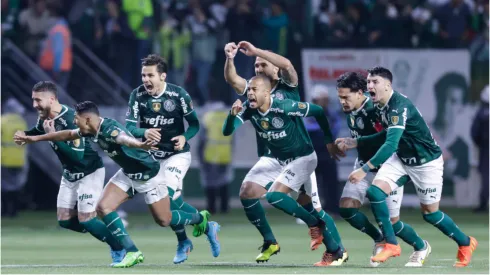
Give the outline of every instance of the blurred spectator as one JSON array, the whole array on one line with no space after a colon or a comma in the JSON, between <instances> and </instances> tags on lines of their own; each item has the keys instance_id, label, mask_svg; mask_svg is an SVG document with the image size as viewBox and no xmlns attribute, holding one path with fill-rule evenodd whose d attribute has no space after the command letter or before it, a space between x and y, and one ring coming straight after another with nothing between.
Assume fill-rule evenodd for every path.
<instances>
[{"instance_id":1,"label":"blurred spectator","mask_svg":"<svg viewBox=\"0 0 490 275\"><path fill-rule=\"evenodd\" d=\"M346 23L348 31L348 36L350 40L347 46L356 48L359 47L365 47L366 43L367 29L368 16L366 7L363 3L359 2L355 2L348 5L347 8Z\"/></svg>"},{"instance_id":2,"label":"blurred spectator","mask_svg":"<svg viewBox=\"0 0 490 275\"><path fill-rule=\"evenodd\" d=\"M438 8L435 15L439 26L438 29L439 43L438 47L451 48L461 48L467 46L468 29L471 19L471 11L469 6L462 0L452 0L439 8Z\"/></svg>"},{"instance_id":3,"label":"blurred spectator","mask_svg":"<svg viewBox=\"0 0 490 275\"><path fill-rule=\"evenodd\" d=\"M198 99L199 105L204 105L209 99L209 80L212 67L216 59L216 50L217 44L216 31L219 27L219 22L212 15L209 9L210 6L197 0L190 0L189 5L191 12L187 19L192 35L192 40L193 42L191 48L192 54L192 64L193 70L196 76L198 91L196 95Z\"/></svg>"},{"instance_id":4,"label":"blurred spectator","mask_svg":"<svg viewBox=\"0 0 490 275\"><path fill-rule=\"evenodd\" d=\"M420 47L422 48L431 46L433 42L433 35L432 28L433 24L432 12L428 4L421 2L413 9L411 14L414 34L412 41L412 45L415 47Z\"/></svg>"},{"instance_id":5,"label":"blurred spectator","mask_svg":"<svg viewBox=\"0 0 490 275\"><path fill-rule=\"evenodd\" d=\"M49 29L52 25L53 18L49 14L46 8L46 0L30 0L28 8L20 12L19 19L19 26L21 27L23 35L22 36L23 43L22 44L22 48L25 52L31 59L35 60L39 53L41 41L44 39Z\"/></svg>"},{"instance_id":6,"label":"blurred spectator","mask_svg":"<svg viewBox=\"0 0 490 275\"><path fill-rule=\"evenodd\" d=\"M216 204L219 197L220 203L220 211L224 213L228 212L229 204L229 200L228 187L233 178L233 172L232 161L233 141L232 136L223 136L221 124L216 122L225 120L230 110L222 101L209 103L202 111L204 114L199 143L199 152L201 183L205 191L207 202L207 209L212 213L216 213Z\"/></svg>"},{"instance_id":7,"label":"blurred spectator","mask_svg":"<svg viewBox=\"0 0 490 275\"><path fill-rule=\"evenodd\" d=\"M9 37L13 37L15 33L15 28L17 23L19 10L20 0L1 0L1 32L2 38Z\"/></svg>"},{"instance_id":8,"label":"blurred spectator","mask_svg":"<svg viewBox=\"0 0 490 275\"><path fill-rule=\"evenodd\" d=\"M128 23L136 38L136 50L134 53L135 60L133 66L135 69L134 76L132 77L132 81L127 80L134 87L138 86L141 81L141 73L140 68L141 60L149 54L151 53L152 43L151 36L152 38L152 30L154 27L153 17L154 13L153 4L151 0L122 0L122 11L127 14Z\"/></svg>"},{"instance_id":9,"label":"blurred spectator","mask_svg":"<svg viewBox=\"0 0 490 275\"><path fill-rule=\"evenodd\" d=\"M389 31L390 31L391 21L390 17L392 18L397 16L397 12L395 8L391 5L389 5L387 0L381 0L377 1L373 8L370 19L367 25L367 43L368 47L389 47L391 41Z\"/></svg>"},{"instance_id":10,"label":"blurred spectator","mask_svg":"<svg viewBox=\"0 0 490 275\"><path fill-rule=\"evenodd\" d=\"M473 141L477 146L479 150L479 164L478 168L481 176L481 186L479 207L474 210L477 212L483 212L488 211L489 191L489 151L489 86L486 86L481 94L481 105L474 119L471 129L471 134Z\"/></svg>"},{"instance_id":11,"label":"blurred spectator","mask_svg":"<svg viewBox=\"0 0 490 275\"><path fill-rule=\"evenodd\" d=\"M322 201L322 205L324 210L332 214L338 215L339 213L340 188L336 161L330 157L325 145L323 132L315 119L310 117L311 118L305 118L305 125L311 139L318 158L318 163L315 171L317 179L317 183L320 197ZM341 126L342 120L337 112L331 111L329 107L329 92L327 86L320 84L316 84L312 90L312 102L322 107L327 115L332 133L335 139Z\"/></svg>"},{"instance_id":12,"label":"blurred spectator","mask_svg":"<svg viewBox=\"0 0 490 275\"><path fill-rule=\"evenodd\" d=\"M1 136L2 140L1 147L1 183L2 216L16 217L19 205L20 193L25 184L28 170L27 151L25 146L17 146L13 140L13 137L16 131L20 131L27 130L27 124L23 117L25 110L23 106L14 98L10 98L5 103L2 109L1 124Z\"/></svg>"},{"instance_id":13,"label":"blurred spectator","mask_svg":"<svg viewBox=\"0 0 490 275\"><path fill-rule=\"evenodd\" d=\"M47 8L53 18L54 25L49 30L46 38L43 42L39 58L39 66L43 69L52 77L55 82L64 89L66 89L68 85L71 70L72 70L73 55L72 50L72 38L68 23L62 15L62 6L61 2L50 0L52 1L47 2Z\"/></svg>"},{"instance_id":14,"label":"blurred spectator","mask_svg":"<svg viewBox=\"0 0 490 275\"><path fill-rule=\"evenodd\" d=\"M283 56L287 55L288 30L289 22L289 18L285 10L285 4L280 0L270 0L270 16L265 17L262 22L265 28L263 38L265 43L263 47L276 53Z\"/></svg>"},{"instance_id":15,"label":"blurred spectator","mask_svg":"<svg viewBox=\"0 0 490 275\"><path fill-rule=\"evenodd\" d=\"M489 16L489 1L484 1L481 6L481 10L474 16L474 28L478 33L476 37L470 46L470 50L473 62L474 61L488 63L489 57L489 25L490 21Z\"/></svg>"}]
</instances>

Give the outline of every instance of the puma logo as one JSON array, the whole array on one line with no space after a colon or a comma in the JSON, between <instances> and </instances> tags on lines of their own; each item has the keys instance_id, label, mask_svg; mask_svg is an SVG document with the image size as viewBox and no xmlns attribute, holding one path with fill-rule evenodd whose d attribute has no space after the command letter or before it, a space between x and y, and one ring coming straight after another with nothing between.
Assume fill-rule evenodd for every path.
<instances>
[{"instance_id":1,"label":"puma logo","mask_svg":"<svg viewBox=\"0 0 490 275\"><path fill-rule=\"evenodd\" d=\"M288 181L289 183L291 179L286 176L285 177Z\"/></svg>"},{"instance_id":2,"label":"puma logo","mask_svg":"<svg viewBox=\"0 0 490 275\"><path fill-rule=\"evenodd\" d=\"M436 199L436 197L434 196L430 196L430 198Z\"/></svg>"},{"instance_id":3,"label":"puma logo","mask_svg":"<svg viewBox=\"0 0 490 275\"><path fill-rule=\"evenodd\" d=\"M87 202L87 204L93 206L93 202Z\"/></svg>"}]
</instances>

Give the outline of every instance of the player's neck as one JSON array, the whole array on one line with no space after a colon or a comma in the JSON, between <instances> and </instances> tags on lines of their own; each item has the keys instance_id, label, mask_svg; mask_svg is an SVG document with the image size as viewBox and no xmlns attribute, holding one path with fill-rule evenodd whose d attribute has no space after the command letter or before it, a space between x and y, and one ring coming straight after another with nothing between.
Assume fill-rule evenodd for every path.
<instances>
[{"instance_id":1,"label":"player's neck","mask_svg":"<svg viewBox=\"0 0 490 275\"><path fill-rule=\"evenodd\" d=\"M354 107L354 112L356 112L361 109L364 105L366 100L367 100L367 97L363 95L362 94L360 102L357 104L358 105Z\"/></svg>"},{"instance_id":2,"label":"player's neck","mask_svg":"<svg viewBox=\"0 0 490 275\"><path fill-rule=\"evenodd\" d=\"M379 100L379 104L382 108L384 106L388 103L392 96L394 92L393 91L392 89L391 91L386 94L383 98Z\"/></svg>"},{"instance_id":3,"label":"player's neck","mask_svg":"<svg viewBox=\"0 0 490 275\"><path fill-rule=\"evenodd\" d=\"M93 126L92 124L90 128L90 132L92 135L96 135L101 126L103 119L101 117L97 116L93 116L93 119L96 123L95 122Z\"/></svg>"},{"instance_id":4,"label":"player's neck","mask_svg":"<svg viewBox=\"0 0 490 275\"><path fill-rule=\"evenodd\" d=\"M265 113L270 109L272 102L272 101L270 97L269 96L265 103L261 106L260 105L259 110L261 113Z\"/></svg>"},{"instance_id":5,"label":"player's neck","mask_svg":"<svg viewBox=\"0 0 490 275\"><path fill-rule=\"evenodd\" d=\"M163 82L163 83L159 89L158 91L159 91L158 93L154 95L154 97L158 97L162 95L165 92L167 83L165 82Z\"/></svg>"},{"instance_id":6,"label":"player's neck","mask_svg":"<svg viewBox=\"0 0 490 275\"><path fill-rule=\"evenodd\" d=\"M51 110L49 116L50 119L52 119L59 115L61 113L62 109L62 106L58 101L51 106Z\"/></svg>"}]
</instances>

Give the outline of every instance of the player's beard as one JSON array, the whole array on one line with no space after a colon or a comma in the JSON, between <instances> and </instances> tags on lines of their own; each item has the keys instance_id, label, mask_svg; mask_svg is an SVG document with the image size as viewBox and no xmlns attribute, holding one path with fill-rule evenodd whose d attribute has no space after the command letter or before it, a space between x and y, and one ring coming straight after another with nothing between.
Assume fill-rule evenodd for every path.
<instances>
[{"instance_id":1,"label":"player's beard","mask_svg":"<svg viewBox=\"0 0 490 275\"><path fill-rule=\"evenodd\" d=\"M38 111L39 117L42 119L47 119L49 116L51 109L51 108L52 107L49 106L45 107L41 109L37 109Z\"/></svg>"}]
</instances>

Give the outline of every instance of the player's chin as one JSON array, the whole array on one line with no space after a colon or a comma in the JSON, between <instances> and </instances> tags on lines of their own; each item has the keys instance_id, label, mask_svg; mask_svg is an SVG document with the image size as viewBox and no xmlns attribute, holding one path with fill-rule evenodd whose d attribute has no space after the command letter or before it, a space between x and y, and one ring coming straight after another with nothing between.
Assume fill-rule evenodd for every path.
<instances>
[{"instance_id":1,"label":"player's chin","mask_svg":"<svg viewBox=\"0 0 490 275\"><path fill-rule=\"evenodd\" d=\"M251 102L249 102L249 107L253 109L256 109L258 106L257 102L253 101Z\"/></svg>"}]
</instances>

